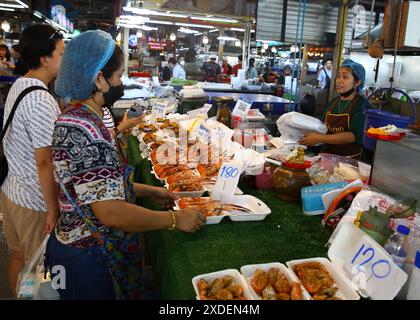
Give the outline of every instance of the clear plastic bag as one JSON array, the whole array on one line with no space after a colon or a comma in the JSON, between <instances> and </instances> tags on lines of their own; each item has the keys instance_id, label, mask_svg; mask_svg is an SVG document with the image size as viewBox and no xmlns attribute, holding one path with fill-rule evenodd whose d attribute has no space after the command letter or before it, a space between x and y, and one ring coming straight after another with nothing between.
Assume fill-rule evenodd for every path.
<instances>
[{"instance_id":1,"label":"clear plastic bag","mask_svg":"<svg viewBox=\"0 0 420 320\"><path fill-rule=\"evenodd\" d=\"M43 276L43 272L44 256L49 235L47 235L30 260L26 264L20 273L18 278L16 290L18 298L26 300L29 299L34 299L36 293L35 290L39 285L40 280L42 280ZM40 276L42 272L42 278Z\"/></svg>"}]
</instances>

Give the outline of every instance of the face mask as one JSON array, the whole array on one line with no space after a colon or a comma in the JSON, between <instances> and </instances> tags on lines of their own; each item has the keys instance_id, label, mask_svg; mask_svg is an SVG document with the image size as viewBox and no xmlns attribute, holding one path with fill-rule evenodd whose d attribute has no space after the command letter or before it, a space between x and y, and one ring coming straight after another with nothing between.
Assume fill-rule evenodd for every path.
<instances>
[{"instance_id":1,"label":"face mask","mask_svg":"<svg viewBox=\"0 0 420 320\"><path fill-rule=\"evenodd\" d=\"M353 94L356 90L357 89L353 88L347 91L347 92L339 94L343 97L346 98Z\"/></svg>"},{"instance_id":2,"label":"face mask","mask_svg":"<svg viewBox=\"0 0 420 320\"><path fill-rule=\"evenodd\" d=\"M181 60L180 65L184 66L185 65L185 61L182 61Z\"/></svg>"},{"instance_id":3,"label":"face mask","mask_svg":"<svg viewBox=\"0 0 420 320\"><path fill-rule=\"evenodd\" d=\"M108 84L110 87L108 91L104 93L103 92L103 96L105 101L105 106L108 107L112 107L114 103L124 96L124 88L123 84L116 86L111 86L107 80L106 80Z\"/></svg>"}]
</instances>

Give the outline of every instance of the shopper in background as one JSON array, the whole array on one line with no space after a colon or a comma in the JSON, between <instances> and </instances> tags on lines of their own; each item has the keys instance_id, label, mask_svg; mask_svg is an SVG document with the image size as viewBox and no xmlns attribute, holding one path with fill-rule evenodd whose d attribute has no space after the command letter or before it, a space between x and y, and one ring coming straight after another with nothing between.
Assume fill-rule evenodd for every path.
<instances>
[{"instance_id":1,"label":"shopper in background","mask_svg":"<svg viewBox=\"0 0 420 320\"><path fill-rule=\"evenodd\" d=\"M149 197L162 204L172 202L176 197L166 189L132 183L130 169L121 164L115 142L102 121L102 106L111 105L124 94L121 79L124 72L124 55L110 35L102 31L97 30L83 33L69 42L63 60L62 68L56 82L56 91L58 95L72 99L70 104L56 122L53 141L53 157L56 181L59 190L60 215L56 229L51 235L46 249L46 260L50 269L57 265L65 266L66 273L66 289L58 289L61 299L136 299L142 297L141 260L141 252L138 232L165 229L194 232L200 229L206 221L205 215L197 211L190 209L175 212L169 211L153 211L126 202L127 196Z\"/></svg>"},{"instance_id":2,"label":"shopper in background","mask_svg":"<svg viewBox=\"0 0 420 320\"><path fill-rule=\"evenodd\" d=\"M220 66L217 62L216 64L217 56L215 55L210 55L210 61L206 62L202 65L201 69L204 73L205 81L210 82L220 82L221 70Z\"/></svg>"},{"instance_id":3,"label":"shopper in background","mask_svg":"<svg viewBox=\"0 0 420 320\"><path fill-rule=\"evenodd\" d=\"M336 82L336 91L340 96L331 101L325 111L323 117L325 123L328 129L327 135L323 135L315 133L307 133L299 143L309 146L315 146L319 144L323 144L321 151L325 153L329 153L356 158L360 158L361 153L365 119L364 113L364 109L368 107L368 101L360 93L364 88L366 73L365 68L360 64L349 59L343 62L338 71Z\"/></svg>"},{"instance_id":4,"label":"shopper in background","mask_svg":"<svg viewBox=\"0 0 420 320\"><path fill-rule=\"evenodd\" d=\"M47 90L48 84L57 76L64 50L63 36L48 25L34 25L25 29L21 34L20 45L22 55L29 68L29 72L14 83L9 92L5 107L5 123L15 102L20 94L26 89L38 85L46 90L38 89L27 94L18 105L12 121L3 141L4 152L8 162L9 169L8 174L2 186L1 201L1 207L4 217L4 229L8 245L12 253L9 269L9 283L12 293L16 295L16 284L19 273L26 262L28 262L41 243L46 232L50 232L54 227L58 217L58 202L53 173L53 167L51 159L51 147L54 124L60 113L57 102Z\"/></svg>"},{"instance_id":5,"label":"shopper in background","mask_svg":"<svg viewBox=\"0 0 420 320\"><path fill-rule=\"evenodd\" d=\"M22 55L20 51L19 45L13 45L10 52L11 52L11 55L15 62L15 69L14 71L15 75L22 76L26 74L29 71L28 68L23 60Z\"/></svg>"},{"instance_id":6,"label":"shopper in background","mask_svg":"<svg viewBox=\"0 0 420 320\"><path fill-rule=\"evenodd\" d=\"M15 67L14 59L11 56L11 54L7 45L1 44L0 47L0 75L8 76L12 76L14 71Z\"/></svg>"},{"instance_id":7,"label":"shopper in background","mask_svg":"<svg viewBox=\"0 0 420 320\"><path fill-rule=\"evenodd\" d=\"M319 86L321 89L328 90L330 89L331 80L332 76L332 62L331 60L327 60L324 65L324 66L319 72L318 78L317 78L319 82Z\"/></svg>"},{"instance_id":8,"label":"shopper in background","mask_svg":"<svg viewBox=\"0 0 420 320\"><path fill-rule=\"evenodd\" d=\"M249 61L249 67L246 73L246 77L248 80L252 80L256 78L258 78L258 74L256 69L254 65L255 64L255 60L254 58L250 58Z\"/></svg>"},{"instance_id":9,"label":"shopper in background","mask_svg":"<svg viewBox=\"0 0 420 320\"><path fill-rule=\"evenodd\" d=\"M162 80L165 81L170 81L172 77L172 71L176 64L176 60L174 57L170 57L172 58L169 58L168 63L163 69L162 76Z\"/></svg>"},{"instance_id":10,"label":"shopper in background","mask_svg":"<svg viewBox=\"0 0 420 320\"><path fill-rule=\"evenodd\" d=\"M232 68L228 62L227 58L223 58L222 63L222 71L223 75L225 75L230 76L232 73Z\"/></svg>"},{"instance_id":11,"label":"shopper in background","mask_svg":"<svg viewBox=\"0 0 420 320\"><path fill-rule=\"evenodd\" d=\"M174 67L172 71L172 74L173 78L182 79L182 80L186 80L186 73L184 69L185 61L184 57L180 56L178 56L176 65Z\"/></svg>"},{"instance_id":12,"label":"shopper in background","mask_svg":"<svg viewBox=\"0 0 420 320\"><path fill-rule=\"evenodd\" d=\"M232 69L232 73L236 78L238 75L238 70L242 69L242 65L243 57L244 56L240 55L238 57L238 64L235 65Z\"/></svg>"}]
</instances>

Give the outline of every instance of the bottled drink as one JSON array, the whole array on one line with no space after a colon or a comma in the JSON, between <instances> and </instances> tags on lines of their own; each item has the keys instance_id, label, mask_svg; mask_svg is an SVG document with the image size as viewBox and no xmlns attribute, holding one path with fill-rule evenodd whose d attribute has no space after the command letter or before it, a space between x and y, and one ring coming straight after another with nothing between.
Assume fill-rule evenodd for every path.
<instances>
[{"instance_id":1,"label":"bottled drink","mask_svg":"<svg viewBox=\"0 0 420 320\"><path fill-rule=\"evenodd\" d=\"M407 300L420 300L420 250L417 250L414 268L409 279L408 289Z\"/></svg>"},{"instance_id":2,"label":"bottled drink","mask_svg":"<svg viewBox=\"0 0 420 320\"><path fill-rule=\"evenodd\" d=\"M217 114L217 121L223 124L229 128L231 128L231 112L229 108L225 103L221 103L218 107Z\"/></svg>"},{"instance_id":3,"label":"bottled drink","mask_svg":"<svg viewBox=\"0 0 420 320\"><path fill-rule=\"evenodd\" d=\"M399 225L397 228L397 232L392 235L384 245L385 250L391 255L395 264L401 268L403 268L405 261L407 257L408 249L408 236L411 230L407 226L403 225Z\"/></svg>"}]
</instances>

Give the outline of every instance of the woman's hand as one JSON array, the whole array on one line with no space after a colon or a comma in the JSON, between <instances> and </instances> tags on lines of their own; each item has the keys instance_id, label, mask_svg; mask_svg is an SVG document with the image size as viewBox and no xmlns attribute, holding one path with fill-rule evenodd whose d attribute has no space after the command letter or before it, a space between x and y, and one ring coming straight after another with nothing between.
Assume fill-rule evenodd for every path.
<instances>
[{"instance_id":1,"label":"woman's hand","mask_svg":"<svg viewBox=\"0 0 420 320\"><path fill-rule=\"evenodd\" d=\"M140 115L142 116L132 118L128 118L128 112L127 110L124 114L122 121L120 123L117 128L118 128L119 131L125 134L129 133L129 130L143 122L145 115Z\"/></svg>"},{"instance_id":2,"label":"woman's hand","mask_svg":"<svg viewBox=\"0 0 420 320\"><path fill-rule=\"evenodd\" d=\"M151 198L153 201L161 205L170 205L176 200L180 198L173 193L164 188L154 187L149 187L149 189L147 192L147 197Z\"/></svg>"},{"instance_id":3,"label":"woman's hand","mask_svg":"<svg viewBox=\"0 0 420 320\"><path fill-rule=\"evenodd\" d=\"M57 212L49 212L47 215L46 223L44 229L44 234L50 234L54 229L56 225L57 221L59 217L59 213Z\"/></svg>"},{"instance_id":4,"label":"woman's hand","mask_svg":"<svg viewBox=\"0 0 420 320\"><path fill-rule=\"evenodd\" d=\"M205 214L193 209L187 208L182 210L175 212L176 222L176 228L181 231L188 232L195 232L201 229L201 228L206 222L206 218Z\"/></svg>"},{"instance_id":5,"label":"woman's hand","mask_svg":"<svg viewBox=\"0 0 420 320\"><path fill-rule=\"evenodd\" d=\"M300 144L308 146L315 146L321 143L323 143L323 138L324 136L320 134L311 132L304 135L304 136L299 142Z\"/></svg>"}]
</instances>

